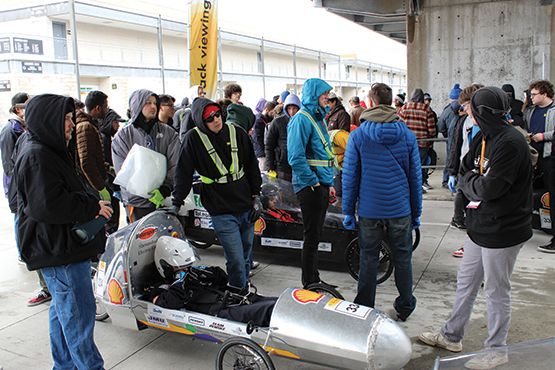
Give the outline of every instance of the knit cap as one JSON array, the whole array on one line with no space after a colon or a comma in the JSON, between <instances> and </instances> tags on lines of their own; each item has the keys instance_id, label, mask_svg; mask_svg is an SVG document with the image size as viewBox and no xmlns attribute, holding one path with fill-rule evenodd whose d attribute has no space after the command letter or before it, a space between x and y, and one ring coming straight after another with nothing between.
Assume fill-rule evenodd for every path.
<instances>
[{"instance_id":1,"label":"knit cap","mask_svg":"<svg viewBox=\"0 0 555 370\"><path fill-rule=\"evenodd\" d=\"M459 83L455 84L453 88L450 92L449 97L451 99L456 100L458 99L460 94L462 91L459 84L457 84Z\"/></svg>"}]
</instances>

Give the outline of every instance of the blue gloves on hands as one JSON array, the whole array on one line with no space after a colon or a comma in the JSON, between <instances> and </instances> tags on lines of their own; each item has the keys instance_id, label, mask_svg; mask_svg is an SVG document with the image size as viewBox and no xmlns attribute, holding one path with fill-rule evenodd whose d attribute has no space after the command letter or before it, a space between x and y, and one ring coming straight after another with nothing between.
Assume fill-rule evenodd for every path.
<instances>
[{"instance_id":1,"label":"blue gloves on hands","mask_svg":"<svg viewBox=\"0 0 555 370\"><path fill-rule=\"evenodd\" d=\"M344 227L348 229L356 229L356 219L354 215L347 215L344 220L343 223Z\"/></svg>"},{"instance_id":2,"label":"blue gloves on hands","mask_svg":"<svg viewBox=\"0 0 555 370\"><path fill-rule=\"evenodd\" d=\"M414 230L420 227L421 226L420 221L420 220L421 219L417 218L413 220L412 221L412 230Z\"/></svg>"},{"instance_id":3,"label":"blue gloves on hands","mask_svg":"<svg viewBox=\"0 0 555 370\"><path fill-rule=\"evenodd\" d=\"M456 192L457 190L456 191L455 187L457 183L456 176L451 175L449 176L448 185L449 189L453 192Z\"/></svg>"}]
</instances>

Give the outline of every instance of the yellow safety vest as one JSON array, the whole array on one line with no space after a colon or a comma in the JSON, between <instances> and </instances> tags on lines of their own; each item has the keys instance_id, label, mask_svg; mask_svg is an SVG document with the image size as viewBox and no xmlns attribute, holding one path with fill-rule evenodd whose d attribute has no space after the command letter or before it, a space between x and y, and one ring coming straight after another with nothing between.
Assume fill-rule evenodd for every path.
<instances>
[{"instance_id":1,"label":"yellow safety vest","mask_svg":"<svg viewBox=\"0 0 555 370\"><path fill-rule=\"evenodd\" d=\"M329 147L329 145L322 132L318 124L309 113L301 109L298 113L302 114L307 117L308 117L311 122L316 130L321 141L324 147L326 153L328 157L328 160L312 159L307 159L307 163L311 166L330 167L335 167L335 157Z\"/></svg>"},{"instance_id":2,"label":"yellow safety vest","mask_svg":"<svg viewBox=\"0 0 555 370\"><path fill-rule=\"evenodd\" d=\"M244 173L244 168L238 169L239 165L238 151L236 131L234 125L228 125L230 132L232 162L229 171L225 166L210 141L207 135L203 133L196 126L195 128L208 153L222 176L216 179L212 179L202 175L200 175L202 182L206 184L218 183L223 184L230 182L236 181L243 177Z\"/></svg>"}]
</instances>

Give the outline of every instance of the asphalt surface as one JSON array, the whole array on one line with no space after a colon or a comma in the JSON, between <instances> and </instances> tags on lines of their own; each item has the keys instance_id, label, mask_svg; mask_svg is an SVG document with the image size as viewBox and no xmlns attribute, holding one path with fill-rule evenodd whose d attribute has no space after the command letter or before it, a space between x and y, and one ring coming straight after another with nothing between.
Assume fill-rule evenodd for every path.
<instances>
[{"instance_id":1,"label":"asphalt surface","mask_svg":"<svg viewBox=\"0 0 555 370\"><path fill-rule=\"evenodd\" d=\"M412 359L403 369L432 369L435 358L450 356L450 352L422 344L417 338L421 331L437 331L449 317L456 288L456 276L460 259L453 258L451 253L462 245L466 233L449 227L453 206L451 194L441 187L439 174L434 174L429 181L434 187L424 197L424 211L421 220L421 241L413 256L414 293L418 300L416 310L408 320L401 324L411 338L413 345ZM48 329L48 303L28 308L26 302L39 291L37 275L18 264L13 229L13 217L5 200L0 204L0 349L0 365L5 370L38 369L51 369L53 365L50 352ZM105 361L105 368L113 370L160 369L214 369L219 344L193 339L184 335L152 329L134 331L113 326L109 320L97 323L95 329L95 341ZM525 244L518 258L512 280L512 320L508 338L510 344L545 338L554 336L555 318L552 311L555 304L555 254L547 254L537 251L537 246L548 242L550 237L542 231L535 231L533 238ZM278 295L289 286L300 286L300 270L298 256L278 253L255 253L255 259L262 264L255 272L252 281L263 295ZM463 343L463 353L481 350L487 335L485 303L484 293L480 291ZM323 280L339 285L339 290L347 300L353 300L356 294L356 283L339 262L321 262L320 269ZM393 277L378 287L376 308L386 312L390 309L397 294ZM199 251L203 264L224 266L223 252L220 246L213 246L208 249ZM277 369L322 369L326 368L272 356Z\"/></svg>"}]
</instances>

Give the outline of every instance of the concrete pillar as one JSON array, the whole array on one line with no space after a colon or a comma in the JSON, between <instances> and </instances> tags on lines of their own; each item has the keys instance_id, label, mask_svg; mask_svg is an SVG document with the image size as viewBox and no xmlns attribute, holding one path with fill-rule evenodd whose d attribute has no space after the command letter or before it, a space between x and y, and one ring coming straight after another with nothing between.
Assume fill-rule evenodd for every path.
<instances>
[{"instance_id":1,"label":"concrete pillar","mask_svg":"<svg viewBox=\"0 0 555 370\"><path fill-rule=\"evenodd\" d=\"M542 78L542 70L548 80L555 76L555 67L551 61L555 46L551 41L555 28L553 6L551 1L521 0L490 1L478 0L426 0L414 14L407 13L408 95L415 88L419 87L432 94L434 109L439 113L448 101L448 93L456 82L463 88L475 82L501 87L506 82L514 85L517 97L521 98L523 90L527 88L530 82Z\"/></svg>"}]
</instances>

